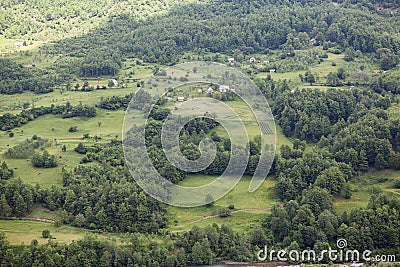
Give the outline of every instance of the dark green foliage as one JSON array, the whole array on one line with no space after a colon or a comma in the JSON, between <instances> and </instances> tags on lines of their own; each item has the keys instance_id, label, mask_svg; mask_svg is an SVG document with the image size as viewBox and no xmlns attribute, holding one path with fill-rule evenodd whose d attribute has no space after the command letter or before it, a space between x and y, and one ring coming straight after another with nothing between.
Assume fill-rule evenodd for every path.
<instances>
[{"instance_id":1,"label":"dark green foliage","mask_svg":"<svg viewBox=\"0 0 400 267\"><path fill-rule=\"evenodd\" d=\"M372 81L370 85L371 89L378 93L383 93L381 92L386 91L395 94L400 94L400 82L399 84L400 76L400 72L398 71L392 71L375 77Z\"/></svg>"},{"instance_id":2,"label":"dark green foliage","mask_svg":"<svg viewBox=\"0 0 400 267\"><path fill-rule=\"evenodd\" d=\"M304 152L300 150L295 150L287 146L282 146L280 155L277 160L276 173L278 177L278 181L276 185L276 192L281 199L289 201L298 197L303 193L303 190L314 184L327 189L331 194L338 194L341 190L345 182L353 176L354 172L351 165L344 163L340 163L322 153L310 152Z\"/></svg>"},{"instance_id":3,"label":"dark green foliage","mask_svg":"<svg viewBox=\"0 0 400 267\"><path fill-rule=\"evenodd\" d=\"M292 94L286 91L278 95L274 102L273 109L276 118L281 125L284 133L289 136L294 136L303 140L314 142L318 141L323 135L327 136L330 132L330 126L335 125L340 126L345 124L342 120L347 121L350 117L354 120L366 115L365 108L382 108L386 109L390 104L390 100L381 96L372 94L373 93L359 90L346 91L329 89L325 92L318 90L307 89L296 92Z\"/></svg>"},{"instance_id":4,"label":"dark green foliage","mask_svg":"<svg viewBox=\"0 0 400 267\"><path fill-rule=\"evenodd\" d=\"M48 72L34 67L30 68L25 68L21 65L16 64L16 63L9 59L0 59L0 94L16 94L21 93L24 91L31 91L40 94L45 93L52 92L55 85L59 83L57 76Z\"/></svg>"},{"instance_id":5,"label":"dark green foliage","mask_svg":"<svg viewBox=\"0 0 400 267\"><path fill-rule=\"evenodd\" d=\"M399 56L393 52L390 48L381 48L376 51L376 58L379 63L380 63L381 67L382 70L386 71L396 67L399 62Z\"/></svg>"},{"instance_id":6,"label":"dark green foliage","mask_svg":"<svg viewBox=\"0 0 400 267\"><path fill-rule=\"evenodd\" d=\"M316 81L315 75L309 71L307 71L304 76L304 81L310 83L308 84L313 85Z\"/></svg>"},{"instance_id":7,"label":"dark green foliage","mask_svg":"<svg viewBox=\"0 0 400 267\"><path fill-rule=\"evenodd\" d=\"M10 216L14 216L21 217L26 215L32 210L36 197L36 190L32 186L21 183L23 182L19 179L12 179L6 183L0 183L0 215L6 217Z\"/></svg>"},{"instance_id":8,"label":"dark green foliage","mask_svg":"<svg viewBox=\"0 0 400 267\"><path fill-rule=\"evenodd\" d=\"M69 132L77 132L77 126L73 126L69 128Z\"/></svg>"},{"instance_id":9,"label":"dark green foliage","mask_svg":"<svg viewBox=\"0 0 400 267\"><path fill-rule=\"evenodd\" d=\"M26 139L26 140L13 147L8 149L5 154L8 158L21 159L27 158L31 157L34 153L35 150L39 148L45 147L47 143L47 140L43 138L39 138L34 136L30 139Z\"/></svg>"},{"instance_id":10,"label":"dark green foliage","mask_svg":"<svg viewBox=\"0 0 400 267\"><path fill-rule=\"evenodd\" d=\"M14 173L13 169L10 169L7 165L5 161L3 161L3 162L0 166L0 180L6 180L11 178L11 176L12 178Z\"/></svg>"},{"instance_id":11,"label":"dark green foliage","mask_svg":"<svg viewBox=\"0 0 400 267\"><path fill-rule=\"evenodd\" d=\"M56 159L54 155L50 155L47 151L45 151L41 154L39 153L35 153L32 157L31 161L33 166L37 168L53 168L58 166L57 160Z\"/></svg>"},{"instance_id":12,"label":"dark green foliage","mask_svg":"<svg viewBox=\"0 0 400 267\"><path fill-rule=\"evenodd\" d=\"M212 195L211 194L207 194L205 198L205 201L209 207L213 205L214 205L215 200L214 199Z\"/></svg>"},{"instance_id":13,"label":"dark green foliage","mask_svg":"<svg viewBox=\"0 0 400 267\"><path fill-rule=\"evenodd\" d=\"M223 259L231 259L229 260L244 262L253 259L252 250L247 238L242 238L242 236L235 232L228 226L224 225L220 226L213 224L203 229L194 226L191 231L183 233L184 234L177 239L177 246L182 248L187 254L188 263L195 264L210 264L210 262L214 262Z\"/></svg>"},{"instance_id":14,"label":"dark green foliage","mask_svg":"<svg viewBox=\"0 0 400 267\"><path fill-rule=\"evenodd\" d=\"M9 245L8 241L7 241L4 233L2 232L0 232L0 266L11 266L11 262L13 257L12 254L11 248Z\"/></svg>"},{"instance_id":15,"label":"dark green foliage","mask_svg":"<svg viewBox=\"0 0 400 267\"><path fill-rule=\"evenodd\" d=\"M389 19L390 14L382 13L378 14L361 11L359 7L349 5L345 8L339 8L330 4L313 2L305 2L300 5L296 2L270 1L240 1L212 2L207 4L192 4L180 5L169 11L167 15L161 15L138 22L136 18L125 14L111 18L107 24L87 35L81 38L68 39L60 42L50 49L54 53L68 53L69 57L76 58L74 65L78 60L80 68L74 73L88 76L105 75L114 75L115 69L119 67L121 58L132 54L148 62L155 62L162 64L177 62L179 57L183 52L197 50L204 51L232 53L236 48L246 54L251 54L256 52L263 53L266 47L273 49L282 48L283 57L290 57L294 55L293 50L309 46L309 38L315 38L317 45L325 42L335 44L339 47L353 47L349 52L349 60L357 53L350 53L356 50L364 52L373 52L382 47L390 48L394 53L398 53L399 41L395 36L398 25L397 21Z\"/></svg>"},{"instance_id":16,"label":"dark green foliage","mask_svg":"<svg viewBox=\"0 0 400 267\"><path fill-rule=\"evenodd\" d=\"M47 229L46 229L42 231L42 237L45 238L49 238L50 236L50 231Z\"/></svg>"},{"instance_id":17,"label":"dark green foliage","mask_svg":"<svg viewBox=\"0 0 400 267\"><path fill-rule=\"evenodd\" d=\"M156 232L161 228L165 227L165 218L164 220L165 209L162 204L147 196L142 191L136 184L129 172L125 167L125 160L123 155L121 142L117 141L113 141L106 145L86 146L81 143L75 150L82 154L86 154L83 161L88 162L93 162L91 166L82 165L75 167L72 171L63 170L63 191L65 196L60 197L58 191L50 191L46 192L45 205L51 208L62 208L66 211L63 217L63 222L73 224L80 227L84 227L112 232Z\"/></svg>"},{"instance_id":18,"label":"dark green foliage","mask_svg":"<svg viewBox=\"0 0 400 267\"><path fill-rule=\"evenodd\" d=\"M130 94L122 97L118 96L113 96L109 98L103 99L101 101L99 105L97 105L101 108L109 110L116 110L121 108L125 109L127 108L129 103L131 100L135 95L136 94Z\"/></svg>"}]
</instances>

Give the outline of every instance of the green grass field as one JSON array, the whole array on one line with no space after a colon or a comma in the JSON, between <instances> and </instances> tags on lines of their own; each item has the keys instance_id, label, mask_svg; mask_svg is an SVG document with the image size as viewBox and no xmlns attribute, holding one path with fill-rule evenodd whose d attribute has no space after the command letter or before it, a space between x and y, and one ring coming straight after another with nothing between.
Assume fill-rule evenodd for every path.
<instances>
[{"instance_id":1,"label":"green grass field","mask_svg":"<svg viewBox=\"0 0 400 267\"><path fill-rule=\"evenodd\" d=\"M263 219L268 214L271 207L279 201L274 194L273 190L275 182L270 176L258 190L253 193L248 193L248 187L250 183L251 177L243 177L233 190L209 207L204 206L191 208L167 207L171 217L170 222L170 227L172 231L185 231L190 229L195 225L204 226L214 222L221 224L228 224L235 229L242 231L248 230L251 225ZM192 187L207 184L218 178L214 176L196 175L191 175L178 185ZM203 217L219 215L221 208L227 207L234 204L235 210L242 210L226 218L214 217L207 219Z\"/></svg>"},{"instance_id":2,"label":"green grass field","mask_svg":"<svg viewBox=\"0 0 400 267\"><path fill-rule=\"evenodd\" d=\"M72 91L66 91L62 93L60 90L56 90L53 92L46 94L36 94L29 92L25 92L17 96L13 95L0 95L0 115L7 113L17 113L21 112L22 108L22 104L27 102L36 107L43 106L60 105L69 102L73 105L76 105L80 103L85 104L92 106L96 105L100 102L101 98L107 98L113 96L124 96L137 91L136 84L134 87L110 89L104 90L95 90L90 92Z\"/></svg>"},{"instance_id":3,"label":"green grass field","mask_svg":"<svg viewBox=\"0 0 400 267\"><path fill-rule=\"evenodd\" d=\"M85 229L62 225L63 226L57 227L51 223L34 221L22 220L0 220L0 231L4 232L11 245L29 245L34 238L41 244L47 243L49 239L43 238L41 234L43 230L48 229L52 237L52 240L61 244L67 244L81 239L87 235L91 235L103 240L121 243L123 242L123 235L113 234L98 234Z\"/></svg>"},{"instance_id":4,"label":"green grass field","mask_svg":"<svg viewBox=\"0 0 400 267\"><path fill-rule=\"evenodd\" d=\"M398 195L400 194L399 190L394 188L394 182L400 180L400 171L387 170L379 171L374 170L370 170L369 172L353 178L350 183L353 193L352 197L348 200L341 198L336 198L334 202L334 208L337 213L341 215L344 211L348 212L355 208L366 208L368 204L371 194L373 188L377 188L381 190L385 193L391 194Z\"/></svg>"},{"instance_id":5,"label":"green grass field","mask_svg":"<svg viewBox=\"0 0 400 267\"><path fill-rule=\"evenodd\" d=\"M79 142L96 142L92 139L87 140L82 140L83 134L87 133L92 137L96 135L103 138L98 142L106 142L117 137L120 139L122 135L122 128L125 112L124 110L113 111L109 111L98 109L98 116L90 119L75 118L63 119L55 115L46 115L13 130L15 136L11 139L6 132L0 132L0 161L5 160L10 167L14 168L15 177L19 177L24 181L33 184L38 183L45 187L49 187L53 184L61 184L61 171L63 167L71 169L80 162L82 156L73 151ZM59 163L58 167L49 169L33 168L29 159L11 159L4 156L5 151L19 142L31 137L35 135L46 138L49 141L50 145L47 149L49 153L55 155ZM71 133L68 131L71 126L77 126L79 131ZM61 152L62 145L66 145L67 152ZM99 121L101 121L101 127L97 126Z\"/></svg>"},{"instance_id":6,"label":"green grass field","mask_svg":"<svg viewBox=\"0 0 400 267\"><path fill-rule=\"evenodd\" d=\"M343 59L345 54L338 54L328 53L328 57L322 62L309 67L309 68L312 73L317 74L317 80L316 84L311 85L308 83L302 83L299 76L300 74L304 75L305 71L280 72L272 73L259 73L256 77L263 78L268 74L275 80L290 80L291 85L300 89L315 88L315 89L326 90L331 87L325 85L326 80L327 76L330 72L337 72L339 68L343 68L348 71L358 70L361 65L365 66L366 70L372 73L372 69L379 67L372 64L371 63L369 58L365 56L358 58L351 62L347 62ZM350 89L345 85L343 86L335 87L338 89ZM334 62L336 65L332 66Z\"/></svg>"}]
</instances>

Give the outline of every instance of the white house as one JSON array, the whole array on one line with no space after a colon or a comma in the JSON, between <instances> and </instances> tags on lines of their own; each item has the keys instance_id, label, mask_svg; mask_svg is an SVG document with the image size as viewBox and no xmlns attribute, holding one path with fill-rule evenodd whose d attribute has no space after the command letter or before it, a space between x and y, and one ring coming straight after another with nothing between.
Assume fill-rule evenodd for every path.
<instances>
[{"instance_id":1,"label":"white house","mask_svg":"<svg viewBox=\"0 0 400 267\"><path fill-rule=\"evenodd\" d=\"M185 98L181 96L179 97L178 98L178 102L184 102L185 100Z\"/></svg>"},{"instance_id":2,"label":"white house","mask_svg":"<svg viewBox=\"0 0 400 267\"><path fill-rule=\"evenodd\" d=\"M270 61L266 60L267 61L264 61L265 66L266 65L270 64Z\"/></svg>"},{"instance_id":3,"label":"white house","mask_svg":"<svg viewBox=\"0 0 400 267\"><path fill-rule=\"evenodd\" d=\"M253 57L250 58L250 63L255 63L256 61L257 60Z\"/></svg>"},{"instance_id":4,"label":"white house","mask_svg":"<svg viewBox=\"0 0 400 267\"><path fill-rule=\"evenodd\" d=\"M110 81L112 82L114 87L118 87L119 84L117 80L113 79Z\"/></svg>"},{"instance_id":5,"label":"white house","mask_svg":"<svg viewBox=\"0 0 400 267\"><path fill-rule=\"evenodd\" d=\"M270 69L270 73L275 73L276 71L276 69Z\"/></svg>"},{"instance_id":6,"label":"white house","mask_svg":"<svg viewBox=\"0 0 400 267\"><path fill-rule=\"evenodd\" d=\"M215 91L210 87L206 90L206 93L211 94Z\"/></svg>"},{"instance_id":7,"label":"white house","mask_svg":"<svg viewBox=\"0 0 400 267\"><path fill-rule=\"evenodd\" d=\"M24 42L15 42L15 46L18 47L23 47L24 46Z\"/></svg>"},{"instance_id":8,"label":"white house","mask_svg":"<svg viewBox=\"0 0 400 267\"><path fill-rule=\"evenodd\" d=\"M222 93L230 91L230 87L225 85L221 85L219 88L219 91Z\"/></svg>"},{"instance_id":9,"label":"white house","mask_svg":"<svg viewBox=\"0 0 400 267\"><path fill-rule=\"evenodd\" d=\"M235 61L235 59L233 58L228 58L228 62L231 64L233 64Z\"/></svg>"}]
</instances>

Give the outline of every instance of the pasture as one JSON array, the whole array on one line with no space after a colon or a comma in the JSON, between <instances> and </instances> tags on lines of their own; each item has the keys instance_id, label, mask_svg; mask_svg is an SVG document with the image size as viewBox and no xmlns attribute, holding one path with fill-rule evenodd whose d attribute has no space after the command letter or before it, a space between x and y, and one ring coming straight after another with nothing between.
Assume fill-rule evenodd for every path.
<instances>
[{"instance_id":1,"label":"pasture","mask_svg":"<svg viewBox=\"0 0 400 267\"><path fill-rule=\"evenodd\" d=\"M235 229L243 231L248 230L251 224L258 222L264 218L269 212L273 205L279 202L273 191L275 183L273 177L268 177L259 189L253 193L248 192L248 188L252 177L243 177L233 189L226 195L217 201L211 206L206 206L190 208L173 207L169 205L168 210L170 214L170 226L172 231L178 232L188 230L195 225L199 226L203 226L211 224L215 222L219 224L228 224ZM189 175L186 179L179 183L180 186L193 187L207 184L219 178L215 176L197 175ZM218 215L222 208L226 208L230 205L233 205L232 215L221 219Z\"/></svg>"}]
</instances>

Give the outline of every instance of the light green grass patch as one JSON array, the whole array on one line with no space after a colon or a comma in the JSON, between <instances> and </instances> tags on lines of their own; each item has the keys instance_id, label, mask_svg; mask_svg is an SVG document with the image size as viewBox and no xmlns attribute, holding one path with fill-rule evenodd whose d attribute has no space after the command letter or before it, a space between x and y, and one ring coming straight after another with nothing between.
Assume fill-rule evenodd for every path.
<instances>
[{"instance_id":1,"label":"light green grass patch","mask_svg":"<svg viewBox=\"0 0 400 267\"><path fill-rule=\"evenodd\" d=\"M0 115L7 113L19 113L22 109L22 104L27 102L30 103L30 107L35 106L35 107L57 105L65 104L69 101L72 105L76 105L80 103L92 106L99 104L102 98L108 98L114 96L124 96L136 92L137 88L135 87L129 87L127 88L120 88L101 90L95 90L90 92L72 91L68 91L62 92L58 90L47 94L35 94L30 92L26 92L16 95L4 95L0 94Z\"/></svg>"},{"instance_id":2,"label":"light green grass patch","mask_svg":"<svg viewBox=\"0 0 400 267\"><path fill-rule=\"evenodd\" d=\"M83 157L73 151L79 142L95 142L95 139L82 139L83 135L87 133L92 137L96 135L103 138L98 142L106 142L115 138L120 139L122 136L122 128L125 112L125 110L109 111L98 109L98 116L94 118L75 118L63 119L55 115L47 115L39 118L19 128L13 129L15 136L11 139L6 132L0 132L0 161L5 160L9 166L13 168L15 173L15 177L19 177L24 181L31 184L38 183L45 187L49 187L53 184L61 184L61 172L63 167L72 168L78 164ZM59 163L58 167L49 169L35 168L31 164L30 159L10 159L3 156L7 149L28 138L30 138L34 135L46 138L49 142L50 146L46 148L50 154L55 155ZM73 126L77 126L78 132L69 133L69 128ZM129 119L133 124L136 120L140 120L140 117ZM63 145L67 147L67 152L61 151ZM99 121L101 122L101 127L97 126Z\"/></svg>"},{"instance_id":3,"label":"light green grass patch","mask_svg":"<svg viewBox=\"0 0 400 267\"><path fill-rule=\"evenodd\" d=\"M335 198L334 204L334 208L337 213L341 215L344 211L348 212L355 208L366 208L368 204L371 194L373 188L377 188L381 190L385 193L399 195L399 190L394 188L394 182L400 179L400 171L388 170L378 171L373 169L368 172L359 176L354 177L350 182L350 185L353 190L353 194L351 199L346 199L339 197Z\"/></svg>"},{"instance_id":4,"label":"light green grass patch","mask_svg":"<svg viewBox=\"0 0 400 267\"><path fill-rule=\"evenodd\" d=\"M8 241L9 241L11 245L29 245L34 238L41 244L46 244L48 241L48 239L42 238L41 232L46 229L50 230L50 233L53 238L52 241L58 242L62 244L66 244L82 239L86 235L90 234L104 240L117 240L119 239L117 234L96 234L87 230L73 227L69 226L65 226L55 227L52 223L23 220L0 220L0 231L4 232Z\"/></svg>"},{"instance_id":5,"label":"light green grass patch","mask_svg":"<svg viewBox=\"0 0 400 267\"><path fill-rule=\"evenodd\" d=\"M56 221L55 220L59 219L59 212L57 211L51 211L38 204L35 204L30 214L27 216L25 217L32 218L38 218L52 220Z\"/></svg>"},{"instance_id":6,"label":"light green grass patch","mask_svg":"<svg viewBox=\"0 0 400 267\"><path fill-rule=\"evenodd\" d=\"M209 207L205 206L192 208L168 207L168 211L171 216L170 225L172 231L185 231L190 229L195 225L204 226L216 222L220 224L224 223L238 229L243 229L247 227L252 223L258 222L260 218L264 218L274 204L278 203L278 199L274 194L273 189L276 183L270 176L258 190L253 193L249 193L248 188L252 177L244 177L239 182L229 193ZM191 175L178 185L190 187L207 184L219 178L215 176L195 175ZM214 216L220 213L221 208L227 207L230 205L234 205L235 210L243 210L233 214L227 218L220 218L218 217L203 220L207 216ZM197 220L199 222L193 222Z\"/></svg>"}]
</instances>

